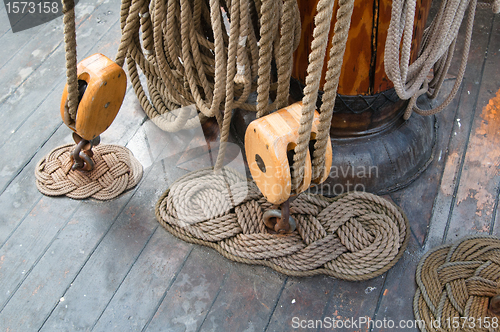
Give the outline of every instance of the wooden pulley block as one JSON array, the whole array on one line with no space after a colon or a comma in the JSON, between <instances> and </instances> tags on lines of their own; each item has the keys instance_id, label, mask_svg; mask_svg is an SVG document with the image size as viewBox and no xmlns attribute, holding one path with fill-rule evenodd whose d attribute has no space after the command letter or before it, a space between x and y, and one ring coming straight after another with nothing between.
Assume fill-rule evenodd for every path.
<instances>
[{"instance_id":1,"label":"wooden pulley block","mask_svg":"<svg viewBox=\"0 0 500 332\"><path fill-rule=\"evenodd\" d=\"M85 140L92 140L98 136L110 126L119 111L125 95L127 82L125 73L121 67L105 56L101 54L94 54L80 62L77 67L80 99L77 110L76 119L72 120L69 115L67 106L68 86L66 85L63 92L60 109L61 115L65 124Z\"/></svg>"},{"instance_id":2,"label":"wooden pulley block","mask_svg":"<svg viewBox=\"0 0 500 332\"><path fill-rule=\"evenodd\" d=\"M255 182L268 201L274 204L280 204L284 202L292 195L296 195L308 189L312 182L319 184L328 177L332 161L332 149L331 144L327 144L325 159L325 169L322 175L316 179L311 179L312 172L311 161L312 153L307 154L304 171L304 179L297 191L291 193L291 173L290 166L292 162L291 157L299 137L300 120L303 106L301 101L264 117L257 119L250 123L245 134L245 149L250 171ZM310 140L314 142L318 133L319 113L315 111ZM309 144L311 153L314 144Z\"/></svg>"}]
</instances>

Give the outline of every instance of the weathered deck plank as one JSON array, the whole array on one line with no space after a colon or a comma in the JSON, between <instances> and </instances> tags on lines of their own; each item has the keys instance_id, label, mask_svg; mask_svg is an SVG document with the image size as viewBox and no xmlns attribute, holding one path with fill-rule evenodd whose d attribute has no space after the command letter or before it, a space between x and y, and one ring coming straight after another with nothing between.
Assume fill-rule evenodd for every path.
<instances>
[{"instance_id":1,"label":"weathered deck plank","mask_svg":"<svg viewBox=\"0 0 500 332\"><path fill-rule=\"evenodd\" d=\"M500 72L499 62L500 58L500 20L495 16L492 26L485 26L490 42L483 70L485 75L477 82L479 86L479 92L475 106L475 115L463 164L463 169L457 190L455 205L450 216L449 229L447 236L447 241L454 241L470 233L491 233L494 220L494 208L497 203L500 178L498 171L500 163L500 83L498 79Z\"/></svg>"},{"instance_id":2,"label":"weathered deck plank","mask_svg":"<svg viewBox=\"0 0 500 332\"><path fill-rule=\"evenodd\" d=\"M193 246L193 249L188 259L172 285L168 290L161 304L158 308L147 327L146 331L180 331L193 332L198 330L205 319L226 280L226 277L233 264L213 250L203 247ZM166 231L162 229L160 233L167 237Z\"/></svg>"},{"instance_id":3,"label":"weathered deck plank","mask_svg":"<svg viewBox=\"0 0 500 332\"><path fill-rule=\"evenodd\" d=\"M489 34L493 17L490 11L478 9L478 13L476 17L472 39L473 43L469 54L468 65L462 85L462 92L460 96L456 118L453 124L452 134L449 145L445 161L445 165L440 185L434 204L433 211L429 225L429 229L428 236L425 243L425 248L429 249L442 243L446 240L450 213L453 209L456 203L456 194L461 178L463 161L467 148L470 133L475 116L475 107L479 92L479 83L482 78L482 70L489 41Z\"/></svg>"},{"instance_id":4,"label":"weathered deck plank","mask_svg":"<svg viewBox=\"0 0 500 332\"><path fill-rule=\"evenodd\" d=\"M0 243L4 242L6 237L18 223L23 213L27 213L26 207L34 205L32 200L40 197L33 185L34 181L33 175L34 169L34 164L30 172L23 172L29 163L37 163L43 155L35 155L40 148L59 128L65 132L68 137L71 135L71 131L64 126L61 127L62 122L60 118L57 105L60 101L60 93L54 89L47 99L38 107L33 116L26 121L16 133L16 135L11 136L0 150L4 157L0 161L0 167L2 167L2 173L0 182L3 194L0 197L0 206L4 204L7 208L11 199L11 194L16 192L24 196L22 202L19 206L19 210L10 208L8 210L14 210L14 218L5 216L6 222L0 226ZM111 39L106 39L97 44L97 48L103 48L104 44L109 44ZM124 127L115 129L115 135L119 135L120 129L124 130L128 129L127 125ZM107 49L115 50L118 45L112 44ZM43 137L40 141L33 139L34 136ZM47 119L44 124L40 124L40 119ZM34 190L19 191L27 187ZM23 101L29 104L30 99L28 98ZM61 141L68 142L72 140L61 139ZM52 147L53 148L60 144L55 143ZM121 118L116 120L120 124ZM132 102L129 98L126 102ZM124 120L131 121L128 119L122 118ZM19 149L20 145L24 148ZM64 85L60 85L61 89ZM136 112L132 115L136 116Z\"/></svg>"},{"instance_id":5,"label":"weathered deck plank","mask_svg":"<svg viewBox=\"0 0 500 332\"><path fill-rule=\"evenodd\" d=\"M7 14L6 7L4 6L0 6L0 41L2 37L7 34L7 32L11 31L11 26L10 28L9 20Z\"/></svg>"},{"instance_id":6,"label":"weathered deck plank","mask_svg":"<svg viewBox=\"0 0 500 332\"><path fill-rule=\"evenodd\" d=\"M130 199L130 192L109 203L90 201L81 202L64 198L56 198L44 197L35 189L33 176L34 164L54 146L70 141L70 130L63 126L52 137L25 169L19 178L30 179L29 183L25 183L23 193L30 191L29 199L38 200L42 197L37 206L41 205L47 216L37 215L37 209L32 210L28 217L12 222L13 227L17 221L18 225L1 250L7 251L2 255L10 266L6 272L14 273L13 277L6 273L1 275L9 280L1 286L20 289L17 293L7 292L1 294L7 294L8 305L4 309L5 301L2 305L3 310L0 314L0 319L15 330L27 330L40 327L70 283L80 271L82 265L86 261L123 208L124 204ZM30 246L28 252L9 249L24 241ZM127 108L128 113L134 113L138 110L132 106L135 102ZM9 195L10 188L0 197L0 202ZM128 116L117 117L118 123L127 120ZM70 219L58 215L62 213L73 215ZM9 264L9 260L17 260L19 265ZM20 184L14 183L13 187L19 188ZM118 139L118 144L127 142ZM122 135L122 139L127 139L127 135ZM121 126L127 128L126 124ZM13 321L14 317L19 317Z\"/></svg>"},{"instance_id":7,"label":"weathered deck plank","mask_svg":"<svg viewBox=\"0 0 500 332\"><path fill-rule=\"evenodd\" d=\"M134 264L130 272L121 284L94 327L92 331L113 331L142 330L149 321L156 309L160 304L166 291L175 279L189 255L192 246L173 237L165 234L163 230L157 225L155 232L143 251Z\"/></svg>"},{"instance_id":8,"label":"weathered deck plank","mask_svg":"<svg viewBox=\"0 0 500 332\"><path fill-rule=\"evenodd\" d=\"M445 164L445 159L450 138L458 106L458 98L455 98L446 110L436 115L437 126L436 131L436 142L433 160L427 169L420 175L419 179L408 186L391 194L391 198L398 206L404 210L411 226L412 232L422 247L428 232L428 221L430 220L436 195L438 191L441 177ZM444 82L440 95L431 105L439 105L450 92L456 80L451 78ZM419 197L419 204L415 204L415 197ZM458 95L460 95L461 89Z\"/></svg>"},{"instance_id":9,"label":"weathered deck plank","mask_svg":"<svg viewBox=\"0 0 500 332\"><path fill-rule=\"evenodd\" d=\"M401 261L392 269L388 273L384 291L387 295L381 297L380 306L376 317L389 317L397 322L399 319L409 320L413 319L412 301L416 287L414 280L416 266L423 253L432 247L438 245L444 239L450 206L454 203L453 186L460 181L458 168L460 165L458 156L463 156L466 151L466 144L474 116L470 111L474 106L479 93L479 85L475 83L482 80L482 72L476 69L483 66L485 60L484 55L488 47L490 39L486 32L493 17L491 13L485 11L481 14L476 16L475 28L473 34L473 44L469 56L469 64L462 85L461 94L457 96L458 103L455 101L443 112L455 113L454 117L446 114L446 120L454 119L452 124L451 135L446 153L444 153L445 164L440 177L431 176L438 183L430 184L426 178L427 171L413 184L402 191L410 190L414 186L439 185L434 201L425 250L421 250L420 245L417 246L413 238ZM399 203L406 206L405 211L410 211L413 222L424 223L425 215L420 222L415 220L419 214L419 209L431 209L431 206L420 201L420 195L417 203L410 195L405 198L406 203ZM439 142L439 148L443 149L447 142ZM409 204L414 204L415 208L407 210ZM383 329L380 331L390 331L390 329ZM452 107L458 107L455 112ZM392 196L398 197L398 193ZM413 331L419 331L415 327Z\"/></svg>"},{"instance_id":10,"label":"weathered deck plank","mask_svg":"<svg viewBox=\"0 0 500 332\"><path fill-rule=\"evenodd\" d=\"M59 302L44 325L42 330L48 331L63 330L69 327L87 329L91 328L96 324L116 292L131 270L139 256L145 249L158 225L154 218L154 202L148 199L158 195L158 187L166 187L168 181L161 163L156 163L146 168L144 177L131 200L127 204L123 211L102 238L95 239L97 246L85 262L78 274L72 282L72 286L67 288L60 296L66 299L63 303ZM136 142L146 140L159 146L159 142L163 142L162 149L149 149L148 153L154 161L165 157L162 153L166 146L171 146L177 149L183 149L183 135L175 135L171 138L150 122L146 122L134 137L129 144L132 151L138 147L142 149L145 144ZM138 157L141 162L146 161L139 153ZM82 317L81 312L86 312Z\"/></svg>"},{"instance_id":11,"label":"weathered deck plank","mask_svg":"<svg viewBox=\"0 0 500 332\"><path fill-rule=\"evenodd\" d=\"M268 323L272 311L278 300L284 284L285 277L265 267L236 264L233 265L212 306L210 311L200 327L200 331L262 331Z\"/></svg>"},{"instance_id":12,"label":"weathered deck plank","mask_svg":"<svg viewBox=\"0 0 500 332\"><path fill-rule=\"evenodd\" d=\"M305 330L300 327L306 325L303 321L312 320L321 320L324 313L325 304L329 303L329 299L339 290L339 282L332 278L324 276L316 276L308 278L288 278L282 293L271 317L268 325L266 331L289 331L298 327L298 330Z\"/></svg>"},{"instance_id":13,"label":"weathered deck plank","mask_svg":"<svg viewBox=\"0 0 500 332\"><path fill-rule=\"evenodd\" d=\"M11 95L38 69L43 70L45 61L56 51L64 53L64 46L62 16L40 26L15 33L7 33L0 37L0 41L3 46L0 50L0 75L6 79L0 87L0 102L2 102ZM113 2L105 3L101 0L94 3L83 2L77 5L76 12L77 40L79 55L84 48L80 48L80 43L86 39L94 42L114 22L107 22L102 20L97 24L95 24L97 16L102 16L108 11L115 10L117 3ZM88 38L95 34L96 39ZM60 66L65 71L65 65ZM47 80L42 78L42 82L47 82Z\"/></svg>"}]
</instances>

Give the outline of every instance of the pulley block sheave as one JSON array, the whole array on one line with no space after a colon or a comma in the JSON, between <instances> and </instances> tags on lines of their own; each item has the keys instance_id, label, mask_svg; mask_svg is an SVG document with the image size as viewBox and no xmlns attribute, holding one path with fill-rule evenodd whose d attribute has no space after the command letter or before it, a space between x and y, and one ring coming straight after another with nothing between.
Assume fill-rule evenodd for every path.
<instances>
[{"instance_id":1,"label":"pulley block sheave","mask_svg":"<svg viewBox=\"0 0 500 332\"><path fill-rule=\"evenodd\" d=\"M127 82L125 73L121 67L105 56L97 53L85 59L78 64L77 68L77 72L79 87L79 103L77 109L76 118L72 119L69 113L67 100L68 94L68 85L66 84L62 95L60 111L64 123L78 135L85 140L91 141L97 137L109 127L118 113L125 95Z\"/></svg>"},{"instance_id":2,"label":"pulley block sheave","mask_svg":"<svg viewBox=\"0 0 500 332\"><path fill-rule=\"evenodd\" d=\"M302 114L303 103L299 102L255 120L248 126L245 136L245 147L247 160L251 174L258 187L268 201L274 204L281 204L289 199L291 195L296 195L308 189L312 182L318 184L324 181L328 176L332 161L332 149L331 144L327 144L325 155L325 169L317 179L311 179L312 171L311 159L318 130L319 120L319 113L315 110L310 139L309 152L306 156L303 180L298 189L292 192L291 186L293 161L293 151L297 143L299 136L300 121Z\"/></svg>"}]
</instances>

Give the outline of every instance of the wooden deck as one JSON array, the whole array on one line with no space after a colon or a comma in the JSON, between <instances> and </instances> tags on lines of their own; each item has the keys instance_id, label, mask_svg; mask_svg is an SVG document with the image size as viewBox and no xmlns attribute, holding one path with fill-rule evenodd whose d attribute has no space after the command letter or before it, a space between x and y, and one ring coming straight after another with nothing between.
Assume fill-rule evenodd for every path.
<instances>
[{"instance_id":1,"label":"wooden deck","mask_svg":"<svg viewBox=\"0 0 500 332\"><path fill-rule=\"evenodd\" d=\"M59 114L59 103L65 80L65 65L61 18L22 32L12 33L4 6L0 6L0 120L4 127L0 136L0 331L293 331L293 317L309 320L359 318L413 320L412 300L415 290L414 273L419 259L429 248L478 232L500 235L500 218L497 214L500 177L500 16L495 16L488 10L478 9L467 71L458 95L448 109L437 116L439 125L436 156L430 167L410 186L389 196L406 212L411 224L412 235L409 246L400 262L383 276L364 282L346 282L323 276L308 278L286 277L267 268L229 262L213 250L185 243L166 232L155 220L154 206L159 196L177 177L210 164L212 160L206 152L194 153L187 150L207 145L201 128L170 134L161 131L146 118L130 86L121 110L113 125L102 136L102 142L127 146L144 165L144 176L138 187L109 202L44 197L35 187L34 170L38 161L55 147L71 141L70 130L62 124ZM119 1L115 0L80 1L76 8L79 60L97 51L114 58L119 42ZM459 60L453 64L450 75L457 75ZM449 91L454 81L450 77L443 88ZM487 108L488 102L496 96L496 104ZM368 331L364 328L338 330L344 331Z\"/></svg>"}]
</instances>

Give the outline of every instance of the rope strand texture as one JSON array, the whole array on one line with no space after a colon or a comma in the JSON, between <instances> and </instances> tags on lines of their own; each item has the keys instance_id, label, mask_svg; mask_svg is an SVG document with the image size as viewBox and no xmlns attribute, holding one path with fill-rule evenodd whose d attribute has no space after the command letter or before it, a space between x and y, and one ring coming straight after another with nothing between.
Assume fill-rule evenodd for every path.
<instances>
[{"instance_id":1,"label":"rope strand texture","mask_svg":"<svg viewBox=\"0 0 500 332\"><path fill-rule=\"evenodd\" d=\"M63 0L63 10L64 16L63 20L64 26L65 55L66 59L66 71L68 87L68 95L66 103L67 112L70 118L73 122L76 121L76 116L78 104L78 89L77 66L76 36L75 19L74 0Z\"/></svg>"},{"instance_id":2,"label":"rope strand texture","mask_svg":"<svg viewBox=\"0 0 500 332\"><path fill-rule=\"evenodd\" d=\"M426 325L419 328L424 332L445 331L460 331L489 332L498 331L498 325L479 324L479 319L496 317L488 311L489 299L500 294L500 238L487 235L476 235L465 238L454 244L437 247L426 254L418 264L416 274L417 289L414 299L413 307L416 320L424 320ZM460 322L460 328L450 328L457 318ZM436 320L441 320L441 329L432 325ZM462 326L465 317L471 318ZM478 323L473 326L469 323L473 320Z\"/></svg>"},{"instance_id":3,"label":"rope strand texture","mask_svg":"<svg viewBox=\"0 0 500 332\"><path fill-rule=\"evenodd\" d=\"M395 0L392 4L391 20L386 41L385 49L384 66L388 77L393 83L398 96L404 100L410 99L404 117L406 121L414 111L422 115L432 115L441 111L449 105L459 89L464 75L470 46L474 19L477 0L461 0L457 1L445 0L441 2L441 6L436 16L430 25L424 32L423 41L417 58L411 65L409 64L414 21L416 6L416 0ZM453 56L458 33L467 9L468 13L466 23L466 40L459 70L453 89L443 103L430 110L421 110L416 104L418 97L426 93L431 99L436 97L450 66ZM490 2L494 12L499 1L498 0ZM432 70L433 78L430 82L427 77Z\"/></svg>"},{"instance_id":4,"label":"rope strand texture","mask_svg":"<svg viewBox=\"0 0 500 332\"><path fill-rule=\"evenodd\" d=\"M216 117L223 133L227 132L231 109L238 108L258 112L260 116L275 108L277 100L269 104L269 91L284 90L278 86L287 85L289 80L279 80L271 75L271 64L272 60L292 68L292 59L283 54L284 59L276 60L273 56L273 48L281 48L279 42L280 34L272 30L274 19L279 29L281 17L298 11L296 2L287 6L274 5L274 0L258 2L247 0L230 1L218 0L123 0L121 10L121 22L122 36L116 60L119 65L127 64L132 84L145 112L157 126L166 131L175 131L199 125L198 115L185 107L192 105L200 112L201 121L207 117ZM292 40L297 41L300 35L300 20L282 20L293 33ZM258 105L247 100L250 93L258 91ZM138 70L144 74L149 97L144 88ZM291 50L290 45L285 44L286 52ZM257 13L257 20L252 19L253 13ZM170 112L179 108L179 112ZM230 28L227 32L226 22Z\"/></svg>"},{"instance_id":5,"label":"rope strand texture","mask_svg":"<svg viewBox=\"0 0 500 332\"><path fill-rule=\"evenodd\" d=\"M127 148L116 145L101 144L93 148L93 160L95 164L94 169L88 172L71 169L73 162L70 154L76 146L73 144L68 144L56 148L40 161L35 169L36 185L41 193L48 196L58 196L65 195L74 199L83 199L91 197L100 200L109 200L134 187L141 180L143 171L142 166Z\"/></svg>"},{"instance_id":6,"label":"rope strand texture","mask_svg":"<svg viewBox=\"0 0 500 332\"><path fill-rule=\"evenodd\" d=\"M291 213L297 222L297 230L286 236L268 233L262 218L264 211L275 208L261 194L255 184L231 169L223 168L216 175L210 168L187 174L176 181L159 199L156 206L156 218L169 232L185 241L214 248L227 258L238 262L268 266L284 274L296 276L308 276L324 274L347 280L364 280L373 278L385 272L397 262L403 253L408 241L409 226L405 216L395 205L380 197L367 193L353 192L331 199L318 195L302 194L291 203Z\"/></svg>"}]
</instances>

